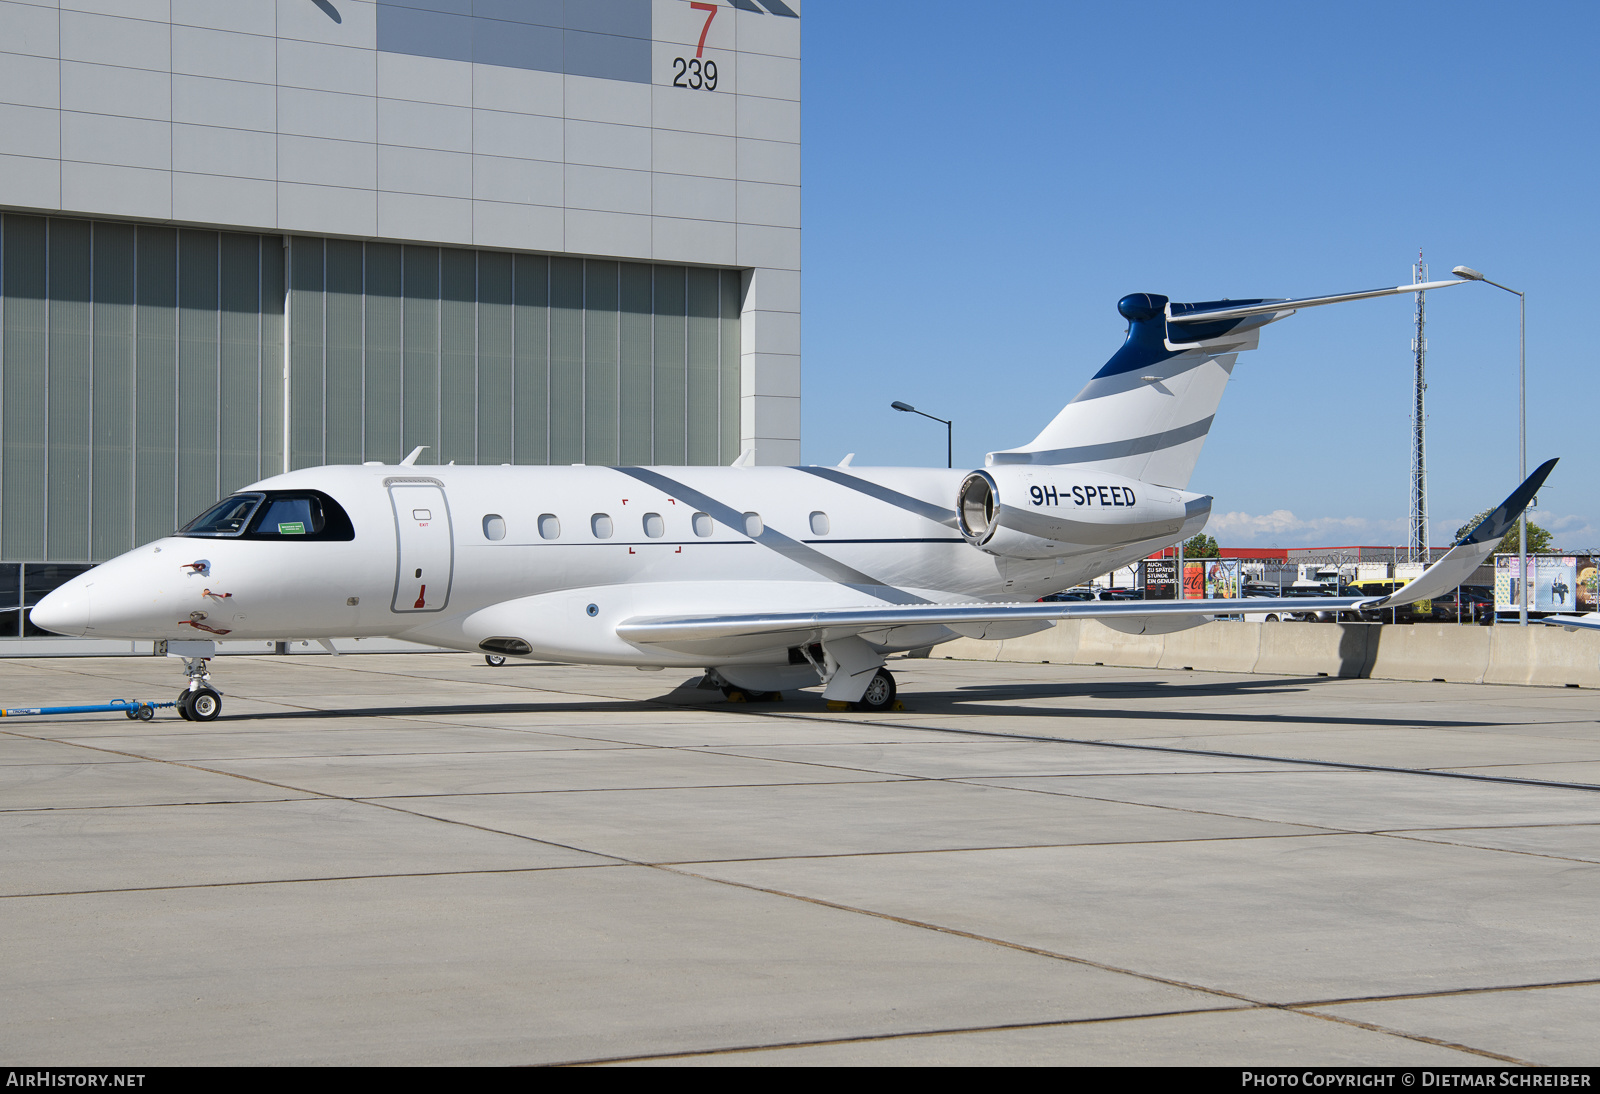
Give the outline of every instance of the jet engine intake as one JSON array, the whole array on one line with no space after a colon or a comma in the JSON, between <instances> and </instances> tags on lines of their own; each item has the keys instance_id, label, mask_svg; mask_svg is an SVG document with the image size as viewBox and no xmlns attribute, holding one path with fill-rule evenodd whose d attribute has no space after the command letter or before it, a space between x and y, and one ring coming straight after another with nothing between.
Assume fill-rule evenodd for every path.
<instances>
[{"instance_id":1,"label":"jet engine intake","mask_svg":"<svg viewBox=\"0 0 1600 1094\"><path fill-rule=\"evenodd\" d=\"M960 532L971 545L996 556L1031 560L1061 557L1148 540L1172 540L1199 531L1209 514L1211 498L1071 465L997 466L969 474L958 490L956 508Z\"/></svg>"}]
</instances>

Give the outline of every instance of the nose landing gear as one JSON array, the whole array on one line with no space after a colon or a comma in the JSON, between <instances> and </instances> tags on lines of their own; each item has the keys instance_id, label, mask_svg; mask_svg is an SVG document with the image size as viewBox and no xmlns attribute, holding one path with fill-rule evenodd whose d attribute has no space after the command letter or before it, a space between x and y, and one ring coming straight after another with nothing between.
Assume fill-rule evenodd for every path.
<instances>
[{"instance_id":1,"label":"nose landing gear","mask_svg":"<svg viewBox=\"0 0 1600 1094\"><path fill-rule=\"evenodd\" d=\"M179 715L186 720L201 721L213 721L219 716L221 708L221 696L219 690L212 686L207 664L208 656L191 656L186 653L173 653L171 647L177 643L169 643L169 656L179 656L184 662L184 670L189 682L187 688L178 694L176 704Z\"/></svg>"}]
</instances>

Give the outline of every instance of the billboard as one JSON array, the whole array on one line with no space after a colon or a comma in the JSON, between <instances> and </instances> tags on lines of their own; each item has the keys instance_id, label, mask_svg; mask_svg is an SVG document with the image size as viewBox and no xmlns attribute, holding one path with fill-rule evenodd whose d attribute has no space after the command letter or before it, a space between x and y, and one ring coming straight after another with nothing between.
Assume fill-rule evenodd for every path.
<instances>
[{"instance_id":1,"label":"billboard","mask_svg":"<svg viewBox=\"0 0 1600 1094\"><path fill-rule=\"evenodd\" d=\"M1205 599L1230 599L1239 596L1242 559L1213 559L1205 562Z\"/></svg>"},{"instance_id":2,"label":"billboard","mask_svg":"<svg viewBox=\"0 0 1600 1094\"><path fill-rule=\"evenodd\" d=\"M1144 561L1144 600L1176 600L1177 570L1177 561L1173 559L1156 559Z\"/></svg>"},{"instance_id":3,"label":"billboard","mask_svg":"<svg viewBox=\"0 0 1600 1094\"><path fill-rule=\"evenodd\" d=\"M1497 555L1495 559L1495 611L1500 612L1515 612L1520 609L1523 583L1527 582L1530 592L1528 610L1543 613L1577 613L1595 610L1596 564L1591 556L1528 555L1526 572L1519 575L1517 555Z\"/></svg>"}]
</instances>

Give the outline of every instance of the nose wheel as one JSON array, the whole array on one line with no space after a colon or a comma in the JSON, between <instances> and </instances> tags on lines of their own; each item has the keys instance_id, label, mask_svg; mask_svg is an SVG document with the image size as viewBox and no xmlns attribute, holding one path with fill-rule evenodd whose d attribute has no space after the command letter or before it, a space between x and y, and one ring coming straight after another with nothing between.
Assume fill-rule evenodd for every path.
<instances>
[{"instance_id":1,"label":"nose wheel","mask_svg":"<svg viewBox=\"0 0 1600 1094\"><path fill-rule=\"evenodd\" d=\"M202 687L197 689L180 692L177 702L177 711L183 719L195 721L213 721L219 716L221 708L221 695L210 687Z\"/></svg>"},{"instance_id":2,"label":"nose wheel","mask_svg":"<svg viewBox=\"0 0 1600 1094\"><path fill-rule=\"evenodd\" d=\"M210 683L210 678L205 657L184 657L185 673L189 679L189 686L178 695L176 703L178 714L186 720L207 722L215 720L219 716L221 708L221 695Z\"/></svg>"}]
</instances>

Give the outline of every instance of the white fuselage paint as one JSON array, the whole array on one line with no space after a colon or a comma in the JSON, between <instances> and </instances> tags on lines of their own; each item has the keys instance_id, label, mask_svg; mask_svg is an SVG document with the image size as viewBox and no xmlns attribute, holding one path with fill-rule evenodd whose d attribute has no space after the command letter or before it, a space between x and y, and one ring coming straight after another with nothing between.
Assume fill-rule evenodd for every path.
<instances>
[{"instance_id":1,"label":"white fuselage paint","mask_svg":"<svg viewBox=\"0 0 1600 1094\"><path fill-rule=\"evenodd\" d=\"M1000 558L967 544L954 525L953 507L964 470L902 469L331 466L298 471L261 481L245 490L319 489L342 504L354 527L354 540L335 542L170 536L110 560L68 583L36 607L34 619L51 630L94 637L148 639L287 640L386 636L473 651L488 637L527 641L533 657L577 663L700 666L708 657L633 645L616 636L616 625L630 619L703 613L818 610L906 602L1029 601L1138 559L1176 538L1065 546L1061 557L1036 561ZM866 636L879 650L910 649L955 638L955 631L926 625ZM757 664L787 661L786 648L726 650L717 663ZM539 523L546 514L559 520L559 537L542 538ZM1097 515L1103 522L1134 521L1134 512L1108 509ZM504 538L489 539L484 523L492 515L503 519ZM709 537L695 534L696 513L714 518ZM612 536L596 537L593 517L609 516ZM762 528L752 539L744 514L758 514Z\"/></svg>"}]
</instances>

